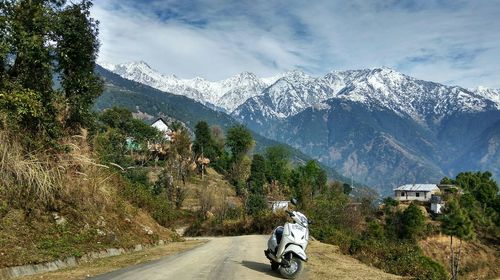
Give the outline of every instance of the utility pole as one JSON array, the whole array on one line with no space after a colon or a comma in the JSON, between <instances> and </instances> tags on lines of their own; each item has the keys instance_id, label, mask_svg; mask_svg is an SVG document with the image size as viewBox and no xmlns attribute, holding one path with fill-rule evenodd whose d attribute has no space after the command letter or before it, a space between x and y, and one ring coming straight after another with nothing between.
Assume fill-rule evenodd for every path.
<instances>
[{"instance_id":1,"label":"utility pole","mask_svg":"<svg viewBox=\"0 0 500 280\"><path fill-rule=\"evenodd\" d=\"M203 146L201 146L201 178L203 182L204 178L204 169L205 171L204 157Z\"/></svg>"}]
</instances>

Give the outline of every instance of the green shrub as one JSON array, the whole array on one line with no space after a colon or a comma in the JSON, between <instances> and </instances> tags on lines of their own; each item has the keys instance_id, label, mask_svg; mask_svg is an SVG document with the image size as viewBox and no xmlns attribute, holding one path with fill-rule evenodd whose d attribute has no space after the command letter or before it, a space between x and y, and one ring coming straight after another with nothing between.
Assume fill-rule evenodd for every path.
<instances>
[{"instance_id":1,"label":"green shrub","mask_svg":"<svg viewBox=\"0 0 500 280\"><path fill-rule=\"evenodd\" d=\"M268 234L275 228L280 225L282 225L288 220L288 215L284 213L279 212L275 214L268 210L267 211L263 211L258 215L254 217L244 216L240 216L237 218L231 220L227 219L221 222L217 219L205 220L201 217L186 230L185 234L189 236L212 235L220 235L231 236L247 234Z\"/></svg>"},{"instance_id":2,"label":"green shrub","mask_svg":"<svg viewBox=\"0 0 500 280\"><path fill-rule=\"evenodd\" d=\"M358 253L362 245L362 241L358 239L352 239L349 246L349 253L352 255Z\"/></svg>"},{"instance_id":3,"label":"green shrub","mask_svg":"<svg viewBox=\"0 0 500 280\"><path fill-rule=\"evenodd\" d=\"M448 275L442 265L424 255L420 249L416 244L408 242L403 242L385 241L374 239L366 239L361 241L354 238L348 251L353 255L358 258L387 272L399 275L415 277L417 279L447 279Z\"/></svg>"},{"instance_id":4,"label":"green shrub","mask_svg":"<svg viewBox=\"0 0 500 280\"><path fill-rule=\"evenodd\" d=\"M267 207L267 201L265 196L264 195L251 193L248 198L246 204L246 213L252 216L258 217L262 211L264 211Z\"/></svg>"},{"instance_id":5,"label":"green shrub","mask_svg":"<svg viewBox=\"0 0 500 280\"><path fill-rule=\"evenodd\" d=\"M150 188L142 184L138 184L137 182L128 181L124 181L122 189L121 195L130 202L137 207L147 210L157 222L163 226L169 226L176 218L178 214L173 208L166 198L163 196L154 195ZM139 176L140 172L134 173Z\"/></svg>"}]
</instances>

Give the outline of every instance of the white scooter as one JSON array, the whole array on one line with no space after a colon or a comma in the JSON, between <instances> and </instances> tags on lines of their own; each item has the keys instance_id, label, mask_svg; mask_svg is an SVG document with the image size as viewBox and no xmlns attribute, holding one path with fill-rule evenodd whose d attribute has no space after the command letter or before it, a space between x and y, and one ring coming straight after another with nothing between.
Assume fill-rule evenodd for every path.
<instances>
[{"instance_id":1,"label":"white scooter","mask_svg":"<svg viewBox=\"0 0 500 280\"><path fill-rule=\"evenodd\" d=\"M270 261L272 270L279 270L282 276L288 279L295 279L301 272L303 268L303 262L307 262L307 257L305 253L308 244L309 234L308 225L309 227L309 222L305 215L297 211L286 211L293 220L293 223L286 222L284 226L278 226L273 232L268 242L268 249L263 252ZM293 199L291 199L292 204L296 205L297 201Z\"/></svg>"}]
</instances>

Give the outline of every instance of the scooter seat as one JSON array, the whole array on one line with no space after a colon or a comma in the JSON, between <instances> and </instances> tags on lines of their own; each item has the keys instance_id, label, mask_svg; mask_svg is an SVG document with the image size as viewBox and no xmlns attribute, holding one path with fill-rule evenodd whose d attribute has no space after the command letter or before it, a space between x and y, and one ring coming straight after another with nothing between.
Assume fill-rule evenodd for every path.
<instances>
[{"instance_id":1,"label":"scooter seat","mask_svg":"<svg viewBox=\"0 0 500 280\"><path fill-rule=\"evenodd\" d=\"M282 226L280 226L276 228L275 233L277 241L278 246L279 245L281 241L284 229L284 227Z\"/></svg>"}]
</instances>

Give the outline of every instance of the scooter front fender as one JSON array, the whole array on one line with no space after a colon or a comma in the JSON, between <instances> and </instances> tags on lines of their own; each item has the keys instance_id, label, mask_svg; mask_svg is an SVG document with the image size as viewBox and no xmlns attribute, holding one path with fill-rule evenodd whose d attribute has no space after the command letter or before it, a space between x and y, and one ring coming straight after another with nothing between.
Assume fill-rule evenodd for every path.
<instances>
[{"instance_id":1,"label":"scooter front fender","mask_svg":"<svg viewBox=\"0 0 500 280\"><path fill-rule=\"evenodd\" d=\"M286 253L291 252L298 256L298 257L304 261L307 261L307 257L303 248L297 245L293 244L290 244L292 245L287 246L284 251L282 255L284 256Z\"/></svg>"}]
</instances>

